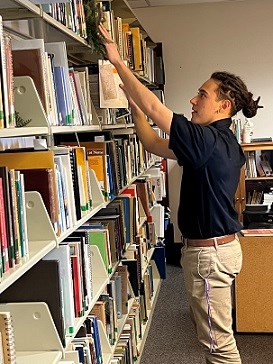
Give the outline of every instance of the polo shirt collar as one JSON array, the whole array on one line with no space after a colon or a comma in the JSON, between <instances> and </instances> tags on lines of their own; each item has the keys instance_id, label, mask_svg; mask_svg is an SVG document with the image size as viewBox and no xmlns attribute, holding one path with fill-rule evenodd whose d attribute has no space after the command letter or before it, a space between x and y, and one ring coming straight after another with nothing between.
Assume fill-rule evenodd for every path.
<instances>
[{"instance_id":1,"label":"polo shirt collar","mask_svg":"<svg viewBox=\"0 0 273 364\"><path fill-rule=\"evenodd\" d=\"M226 119L222 119L214 122L209 125L212 126L216 128L217 129L224 129L229 128L232 122L232 119L230 118L224 118Z\"/></svg>"}]
</instances>

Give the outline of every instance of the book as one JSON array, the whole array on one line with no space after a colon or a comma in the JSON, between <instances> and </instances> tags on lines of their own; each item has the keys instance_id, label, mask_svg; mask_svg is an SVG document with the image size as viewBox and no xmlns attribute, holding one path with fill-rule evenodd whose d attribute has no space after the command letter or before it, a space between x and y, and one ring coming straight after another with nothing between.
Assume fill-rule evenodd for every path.
<instances>
[{"instance_id":1,"label":"book","mask_svg":"<svg viewBox=\"0 0 273 364\"><path fill-rule=\"evenodd\" d=\"M20 171L16 170L14 174L15 179L15 183L17 202L17 211L19 226L20 238L20 242L21 256L23 257L28 255L28 241L27 226L25 204L25 193L24 180L23 176Z\"/></svg>"},{"instance_id":2,"label":"book","mask_svg":"<svg viewBox=\"0 0 273 364\"><path fill-rule=\"evenodd\" d=\"M25 186L25 191L36 191L40 193L42 197L45 206L49 215L51 221L54 226L57 221L57 211L55 198L54 193L54 187L53 170L48 168L40 168L36 169L25 169L21 171L24 176Z\"/></svg>"},{"instance_id":3,"label":"book","mask_svg":"<svg viewBox=\"0 0 273 364\"><path fill-rule=\"evenodd\" d=\"M80 142L80 147L85 148L88 167L88 169L92 169L95 173L102 191L102 192L107 200L109 196L109 180L107 176L107 155L106 146L105 142L87 141ZM78 144L77 142L69 141L63 141L62 144L71 146L74 150ZM86 172L87 174L87 169Z\"/></svg>"},{"instance_id":4,"label":"book","mask_svg":"<svg viewBox=\"0 0 273 364\"><path fill-rule=\"evenodd\" d=\"M134 60L133 43L132 34L130 28L129 23L122 22L123 43L124 45L123 59L128 61L129 66L133 71L134 67Z\"/></svg>"},{"instance_id":5,"label":"book","mask_svg":"<svg viewBox=\"0 0 273 364\"><path fill-rule=\"evenodd\" d=\"M14 223L14 218L13 220L14 211L12 206L12 202L10 188L11 190L10 184L8 168L4 166L0 168L0 177L2 178L3 198L4 206L4 210L6 225L6 231L8 243L9 257L9 264L12 268L16 263L19 263L19 256L15 257L15 246Z\"/></svg>"},{"instance_id":6,"label":"book","mask_svg":"<svg viewBox=\"0 0 273 364\"><path fill-rule=\"evenodd\" d=\"M114 66L109 61L105 60L99 60L99 84L100 106L102 108L128 108L128 101L123 90L119 86L122 82Z\"/></svg>"},{"instance_id":7,"label":"book","mask_svg":"<svg viewBox=\"0 0 273 364\"><path fill-rule=\"evenodd\" d=\"M67 182L66 173L66 172L63 166L62 161L60 156L55 155L54 159L55 163L55 171L57 187L58 199L58 203L59 213L60 213L58 222L60 227L61 233L63 233L72 226L72 220L68 206Z\"/></svg>"},{"instance_id":8,"label":"book","mask_svg":"<svg viewBox=\"0 0 273 364\"><path fill-rule=\"evenodd\" d=\"M92 315L96 316L98 320L100 320L102 323L105 329L106 329L106 314L105 309L106 303L103 301L97 301L94 305L90 313Z\"/></svg>"},{"instance_id":9,"label":"book","mask_svg":"<svg viewBox=\"0 0 273 364\"><path fill-rule=\"evenodd\" d=\"M129 275L128 271L128 267L124 265L120 266L118 266L115 273L121 277L121 292L122 296L121 297L121 311L122 315L128 313L128 301L129 297L128 292L128 275Z\"/></svg>"},{"instance_id":10,"label":"book","mask_svg":"<svg viewBox=\"0 0 273 364\"><path fill-rule=\"evenodd\" d=\"M21 254L20 243L20 233L19 224L18 207L17 194L16 190L15 177L15 170L11 168L8 172L9 174L9 184L10 196L10 200L12 204L12 211L11 216L14 235L14 252L15 262L16 264L20 263Z\"/></svg>"},{"instance_id":11,"label":"book","mask_svg":"<svg viewBox=\"0 0 273 364\"><path fill-rule=\"evenodd\" d=\"M47 254L42 260L59 260L59 268L63 291L64 304L64 308L65 324L66 334L70 335L74 333L75 321L75 315L73 293L73 285L71 268L69 244L63 243L57 248L56 248Z\"/></svg>"},{"instance_id":12,"label":"book","mask_svg":"<svg viewBox=\"0 0 273 364\"><path fill-rule=\"evenodd\" d=\"M0 79L1 83L0 84L2 97L1 104L2 104L1 111L0 109L2 118L0 118L0 128L7 127L9 126L9 101L7 83L7 71L8 73L7 67L6 54L5 49L4 34L2 17L0 14L0 75L1 75Z\"/></svg>"},{"instance_id":13,"label":"book","mask_svg":"<svg viewBox=\"0 0 273 364\"><path fill-rule=\"evenodd\" d=\"M12 52L11 41L11 37L7 35L4 36L4 41L6 57L7 87L8 98L9 110L9 114L8 127L14 127L16 126L15 119L15 109L14 88L14 80L13 61Z\"/></svg>"},{"instance_id":14,"label":"book","mask_svg":"<svg viewBox=\"0 0 273 364\"><path fill-rule=\"evenodd\" d=\"M114 216L113 214L109 215L96 214L90 221L91 226L94 222L95 224L99 223L102 224L108 229L109 233L111 254L111 258L112 264L115 264L120 258L124 247L122 245L121 234L120 227L121 227L119 219L120 219L120 216L116 214Z\"/></svg>"},{"instance_id":15,"label":"book","mask_svg":"<svg viewBox=\"0 0 273 364\"><path fill-rule=\"evenodd\" d=\"M40 98L45 111L48 116L48 89L46 77L46 61L45 54L44 43L43 39L25 40L12 41L12 50L13 68L13 72L14 76L27 76L31 77L35 85L37 91Z\"/></svg>"},{"instance_id":16,"label":"book","mask_svg":"<svg viewBox=\"0 0 273 364\"><path fill-rule=\"evenodd\" d=\"M139 265L137 259L124 259L121 261L123 265L127 266L129 275L129 280L131 284L135 297L139 297L140 291L140 287L141 273L139 270Z\"/></svg>"},{"instance_id":17,"label":"book","mask_svg":"<svg viewBox=\"0 0 273 364\"><path fill-rule=\"evenodd\" d=\"M69 69L67 56L66 43L64 42L53 42L49 43L45 43L45 49L48 53L53 54L53 69L54 77L58 76L58 80L54 78L55 87L57 94L57 105L61 106L62 114L62 124L67 125L71 125L73 122L73 114L74 112L72 103L71 88L69 82Z\"/></svg>"},{"instance_id":18,"label":"book","mask_svg":"<svg viewBox=\"0 0 273 364\"><path fill-rule=\"evenodd\" d=\"M112 262L109 237L109 232L107 228L96 228L92 229L92 225L88 225L90 226L84 226L84 229L87 229L87 232L89 237L89 241L90 245L94 245L98 247L101 256L105 266L106 271L109 273L113 272L112 271Z\"/></svg>"},{"instance_id":19,"label":"book","mask_svg":"<svg viewBox=\"0 0 273 364\"><path fill-rule=\"evenodd\" d=\"M152 260L154 260L156 264L159 274L161 279L166 279L166 273L167 275L166 266L166 262L165 247L163 244L159 245L155 246L154 251L152 256Z\"/></svg>"},{"instance_id":20,"label":"book","mask_svg":"<svg viewBox=\"0 0 273 364\"><path fill-rule=\"evenodd\" d=\"M82 306L83 310L87 310L90 302L93 297L93 291L92 262L92 255L90 251L89 235L87 233L84 229L74 231L70 236L65 239L65 243L69 244L71 251L74 250L74 254L78 255L79 259L79 265L80 281L78 284L78 292L76 291L77 296L75 298L75 302L80 299L80 295L82 300L82 304L78 303L77 304Z\"/></svg>"},{"instance_id":21,"label":"book","mask_svg":"<svg viewBox=\"0 0 273 364\"><path fill-rule=\"evenodd\" d=\"M7 364L16 364L16 352L15 347L14 330L12 321L12 317L10 312L2 312L1 310L0 315L0 330L2 342L3 350L3 355L4 361L0 363Z\"/></svg>"},{"instance_id":22,"label":"book","mask_svg":"<svg viewBox=\"0 0 273 364\"><path fill-rule=\"evenodd\" d=\"M8 152L10 153L4 153L0 154L0 165L6 165L10 169L16 169L21 171L27 169L51 169L53 174L54 182L56 177L54 159L54 152L50 150L45 150L41 151L24 151L16 153ZM57 187L56 183L53 183L54 197L55 202L56 200L57 213L57 217L59 212L58 209L58 203L57 205L58 200ZM55 230L58 236L61 232L59 231L56 226Z\"/></svg>"},{"instance_id":23,"label":"book","mask_svg":"<svg viewBox=\"0 0 273 364\"><path fill-rule=\"evenodd\" d=\"M121 276L117 273L115 273L112 278L115 284L116 302L116 309L117 317L118 319L122 318L122 280Z\"/></svg>"},{"instance_id":24,"label":"book","mask_svg":"<svg viewBox=\"0 0 273 364\"><path fill-rule=\"evenodd\" d=\"M69 110L69 105L67 91L67 86L65 78L65 72L63 67L59 66L54 66L53 70L54 74L55 87L56 91L57 100L57 104L59 112L60 120L60 125L72 125L72 116L70 108Z\"/></svg>"},{"instance_id":25,"label":"book","mask_svg":"<svg viewBox=\"0 0 273 364\"><path fill-rule=\"evenodd\" d=\"M79 78L79 81L81 85L82 89L83 95L87 109L88 115L88 123L89 125L92 124L92 113L91 98L89 81L88 76L88 67L74 67L74 71L75 71Z\"/></svg>"},{"instance_id":26,"label":"book","mask_svg":"<svg viewBox=\"0 0 273 364\"><path fill-rule=\"evenodd\" d=\"M270 162L270 157L268 152L267 151L263 151L260 156L260 164L264 172L265 176L270 177L268 176L273 176L273 171Z\"/></svg>"},{"instance_id":27,"label":"book","mask_svg":"<svg viewBox=\"0 0 273 364\"><path fill-rule=\"evenodd\" d=\"M1 176L0 179L0 222L1 252L1 262L0 266L1 268L0 273L2 277L2 273L8 271L10 267L9 260L9 253L7 235L7 229L6 231L7 224L4 205L5 205L4 195L3 188L3 182Z\"/></svg>"},{"instance_id":28,"label":"book","mask_svg":"<svg viewBox=\"0 0 273 364\"><path fill-rule=\"evenodd\" d=\"M132 36L133 47L134 59L134 70L137 71L143 71L143 57L141 44L141 40L142 36L140 32L140 28L138 27L130 27L130 29Z\"/></svg>"},{"instance_id":29,"label":"book","mask_svg":"<svg viewBox=\"0 0 273 364\"><path fill-rule=\"evenodd\" d=\"M241 230L241 234L244 236L273 236L273 229L269 229L265 228L267 229L243 229Z\"/></svg>"},{"instance_id":30,"label":"book","mask_svg":"<svg viewBox=\"0 0 273 364\"><path fill-rule=\"evenodd\" d=\"M144 178L140 178L136 180L135 183L137 187L137 195L141 202L147 218L152 216L151 213L151 206L149 194L149 188L148 181Z\"/></svg>"}]
</instances>

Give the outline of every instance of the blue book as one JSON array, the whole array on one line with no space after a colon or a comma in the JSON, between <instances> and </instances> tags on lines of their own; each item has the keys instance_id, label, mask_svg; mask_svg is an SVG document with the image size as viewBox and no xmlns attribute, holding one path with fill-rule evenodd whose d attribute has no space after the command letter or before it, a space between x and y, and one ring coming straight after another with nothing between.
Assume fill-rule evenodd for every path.
<instances>
[{"instance_id":1,"label":"blue book","mask_svg":"<svg viewBox=\"0 0 273 364\"><path fill-rule=\"evenodd\" d=\"M109 155L106 156L107 162L107 174L108 178L109 192L109 196L108 196L110 200L114 198L115 196L114 184L113 179L113 175L112 171L111 160Z\"/></svg>"},{"instance_id":2,"label":"blue book","mask_svg":"<svg viewBox=\"0 0 273 364\"><path fill-rule=\"evenodd\" d=\"M91 320L92 332L95 346L96 358L96 364L103 364L103 361L102 352L100 339L98 326L97 317L95 316L90 316Z\"/></svg>"},{"instance_id":3,"label":"blue book","mask_svg":"<svg viewBox=\"0 0 273 364\"><path fill-rule=\"evenodd\" d=\"M131 242L132 226L132 222L130 216L130 209L131 211L130 202L130 197L128 196L124 196L120 195L116 197L115 200L119 200L123 201L124 211L124 218L126 229L126 244L130 244Z\"/></svg>"},{"instance_id":4,"label":"blue book","mask_svg":"<svg viewBox=\"0 0 273 364\"><path fill-rule=\"evenodd\" d=\"M66 228L66 218L64 204L64 197L63 193L62 188L61 176L59 168L57 164L55 164L55 165L56 185L58 198L58 208L59 206L58 222L59 228L61 233L65 232Z\"/></svg>"},{"instance_id":5,"label":"blue book","mask_svg":"<svg viewBox=\"0 0 273 364\"><path fill-rule=\"evenodd\" d=\"M58 111L60 112L61 120L61 125L71 125L72 119L69 108L68 104L67 95L67 88L65 78L64 68L60 66L55 66L53 67L54 75L55 87L57 98L57 103Z\"/></svg>"},{"instance_id":6,"label":"blue book","mask_svg":"<svg viewBox=\"0 0 273 364\"><path fill-rule=\"evenodd\" d=\"M23 197L22 192L23 194L22 187L22 181L20 176L21 172L19 171L15 171L15 184L17 196L17 209L19 225L20 236L20 240L21 256L23 257L27 254L27 250L26 243L27 245L26 238L26 233L24 225L24 212L23 210L24 206ZM6 259L8 260L8 255L7 253Z\"/></svg>"}]
</instances>

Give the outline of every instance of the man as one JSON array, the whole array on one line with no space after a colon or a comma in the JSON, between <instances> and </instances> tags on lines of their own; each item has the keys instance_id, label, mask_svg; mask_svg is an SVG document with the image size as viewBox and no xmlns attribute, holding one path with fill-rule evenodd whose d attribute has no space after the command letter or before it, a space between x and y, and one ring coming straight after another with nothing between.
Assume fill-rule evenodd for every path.
<instances>
[{"instance_id":1,"label":"man","mask_svg":"<svg viewBox=\"0 0 273 364\"><path fill-rule=\"evenodd\" d=\"M123 82L123 88L131 105L133 117L138 135L147 150L162 157L176 159L183 168L178 216L178 223L185 242L181 261L184 272L185 283L193 319L195 323L199 341L203 344L207 363L215 364L226 363L239 364L241 361L232 330L232 311L231 286L236 275L240 272L242 263L242 254L239 240L236 234L241 228L233 204L233 199L239 180L240 170L245 162L244 154L230 128L232 116L241 110L246 117L250 118L256 115L259 99L255 101L242 80L235 75L225 72L216 72L200 87L196 96L190 100L192 107L191 121L173 112L160 102L156 96L137 80L121 59L116 46L109 37L107 32L100 24L100 31L105 40L105 46L108 58L115 67ZM145 114L164 131L171 136L168 140L160 138L152 129L145 119Z\"/></svg>"}]
</instances>

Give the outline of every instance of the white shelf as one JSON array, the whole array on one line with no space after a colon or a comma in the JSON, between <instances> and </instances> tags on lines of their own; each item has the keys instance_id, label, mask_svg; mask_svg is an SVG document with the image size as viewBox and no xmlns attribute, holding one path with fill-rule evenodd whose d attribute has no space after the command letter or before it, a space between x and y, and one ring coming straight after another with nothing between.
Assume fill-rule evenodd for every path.
<instances>
[{"instance_id":1,"label":"white shelf","mask_svg":"<svg viewBox=\"0 0 273 364\"><path fill-rule=\"evenodd\" d=\"M118 342L123 329L125 325L134 302L135 302L135 298L130 298L128 302L128 314L124 314L119 320L118 318L118 322L117 339L115 345L111 346L113 354L114 353L116 346Z\"/></svg>"},{"instance_id":2,"label":"white shelf","mask_svg":"<svg viewBox=\"0 0 273 364\"><path fill-rule=\"evenodd\" d=\"M2 0L0 4L0 9L24 9L28 10L34 14L40 15L40 9L34 4L31 1L27 0Z\"/></svg>"},{"instance_id":3,"label":"white shelf","mask_svg":"<svg viewBox=\"0 0 273 364\"><path fill-rule=\"evenodd\" d=\"M8 303L0 305L1 310L11 312L14 330L14 338L16 353L19 360L15 361L19 364L35 364L39 363L50 364L56 364L63 356L64 351L50 312L46 303L42 302L23 302L21 303Z\"/></svg>"},{"instance_id":4,"label":"white shelf","mask_svg":"<svg viewBox=\"0 0 273 364\"><path fill-rule=\"evenodd\" d=\"M129 128L128 124L124 123L118 123L116 124L101 124L101 126L102 130L106 130L119 129Z\"/></svg>"},{"instance_id":5,"label":"white shelf","mask_svg":"<svg viewBox=\"0 0 273 364\"><path fill-rule=\"evenodd\" d=\"M142 324L142 338L139 344L137 345L140 355L138 358L137 363L140 363L141 361L141 354L142 354L146 339L147 338L153 315L155 306L158 296L160 289L161 284L161 280L159 278L155 278L157 279L154 279L154 293L151 304L152 304L152 309L148 311L148 319L146 323L144 324Z\"/></svg>"},{"instance_id":6,"label":"white shelf","mask_svg":"<svg viewBox=\"0 0 273 364\"><path fill-rule=\"evenodd\" d=\"M17 364L35 364L39 363L40 364L57 364L61 361L62 356L61 352L16 352L17 357L16 360Z\"/></svg>"},{"instance_id":7,"label":"white shelf","mask_svg":"<svg viewBox=\"0 0 273 364\"><path fill-rule=\"evenodd\" d=\"M43 11L42 8L34 4L28 0L1 0L0 4L1 14L3 16L5 29L14 34L22 35L26 38L44 38L46 42L56 41L56 39L61 39L65 41L68 47L68 52L71 56L80 52L84 55L84 59L81 60L82 62L95 59L92 48L87 42L87 41L59 22Z\"/></svg>"},{"instance_id":8,"label":"white shelf","mask_svg":"<svg viewBox=\"0 0 273 364\"><path fill-rule=\"evenodd\" d=\"M0 138L12 137L27 136L43 135L47 135L48 133L48 128L46 127L19 127L17 128L6 128L0 129Z\"/></svg>"},{"instance_id":9,"label":"white shelf","mask_svg":"<svg viewBox=\"0 0 273 364\"><path fill-rule=\"evenodd\" d=\"M52 126L50 127L50 131L52 134L65 133L85 132L99 131L101 130L100 125L81 125L77 126L71 125L73 126Z\"/></svg>"}]
</instances>

